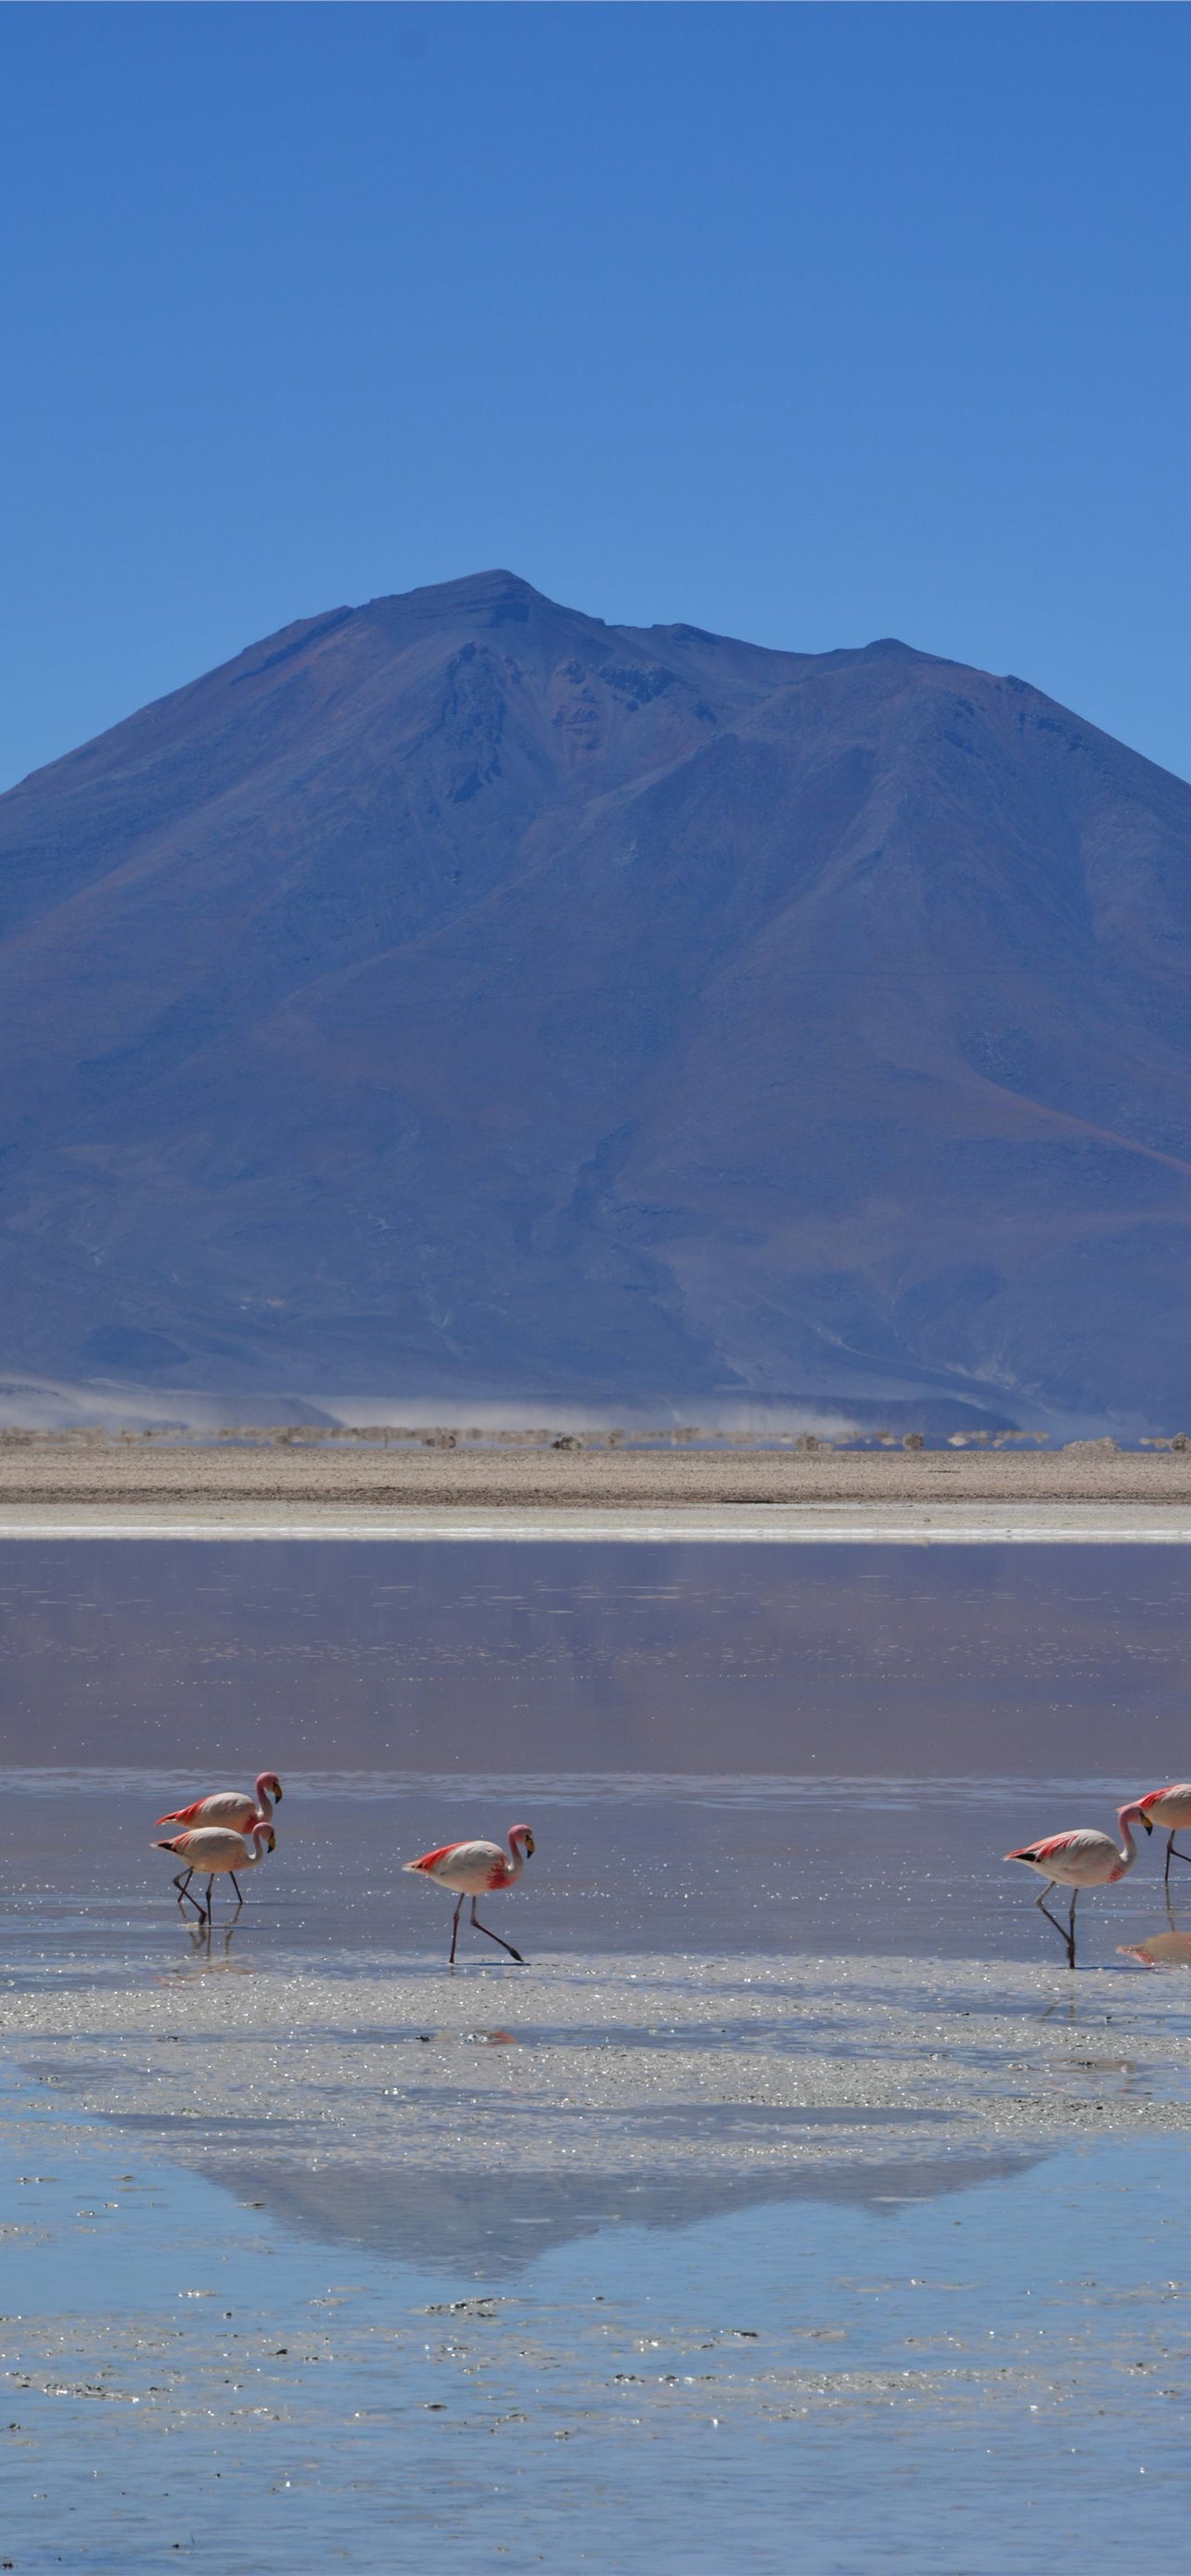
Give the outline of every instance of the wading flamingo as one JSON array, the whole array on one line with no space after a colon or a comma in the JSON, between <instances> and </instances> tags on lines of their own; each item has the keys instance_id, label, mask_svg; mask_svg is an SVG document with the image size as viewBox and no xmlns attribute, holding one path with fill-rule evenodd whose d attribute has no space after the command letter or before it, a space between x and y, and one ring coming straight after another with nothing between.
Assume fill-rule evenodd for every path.
<instances>
[{"instance_id":1,"label":"wading flamingo","mask_svg":"<svg viewBox=\"0 0 1191 2576\"><path fill-rule=\"evenodd\" d=\"M1164 1879L1168 1885L1171 1857L1177 1857L1191 1863L1191 1856L1178 1850L1175 1840L1176 1830L1191 1825L1191 1784L1184 1783L1171 1785L1144 1795L1138 1802L1143 1816L1152 1827L1162 1826L1169 1828Z\"/></svg>"},{"instance_id":2,"label":"wading flamingo","mask_svg":"<svg viewBox=\"0 0 1191 2576\"><path fill-rule=\"evenodd\" d=\"M246 1836L255 1822L269 1823L273 1814L271 1799L280 1804L283 1795L281 1782L274 1771L258 1774L254 1798L244 1793L225 1791L204 1796L180 1810L167 1813L156 1820L159 1825L168 1822L188 1828L224 1827Z\"/></svg>"},{"instance_id":3,"label":"wading flamingo","mask_svg":"<svg viewBox=\"0 0 1191 2576\"><path fill-rule=\"evenodd\" d=\"M521 1953L477 1920L476 1899L480 1893L499 1892L513 1885L522 1873L525 1859L535 1851L534 1837L527 1825L519 1824L510 1828L508 1853L497 1843L486 1840L461 1842L437 1848L404 1865L405 1871L424 1874L457 1894L448 1964L454 1965L461 1911L466 1895L471 1895L471 1925L501 1946L519 1964L525 1964Z\"/></svg>"},{"instance_id":4,"label":"wading flamingo","mask_svg":"<svg viewBox=\"0 0 1191 2576\"><path fill-rule=\"evenodd\" d=\"M229 1874L240 1904L244 1900L235 1872L257 1865L263 1857L262 1840L270 1852L275 1848L276 1837L272 1825L257 1820L246 1837L225 1827L202 1827L153 1844L152 1848L165 1850L187 1862L185 1874L179 1873L173 1882L178 1891L179 1905L187 1898L210 1924L214 1875ZM195 1873L207 1875L206 1906L189 1894L189 1880Z\"/></svg>"},{"instance_id":5,"label":"wading flamingo","mask_svg":"<svg viewBox=\"0 0 1191 2576\"><path fill-rule=\"evenodd\" d=\"M1115 1883L1131 1870L1138 1856L1130 1828L1140 1823L1149 1835L1153 1828L1141 1802L1130 1802L1118 1810L1118 1821L1123 1840L1120 1850L1109 1835L1097 1830L1076 1830L1050 1837L1006 1854L1005 1859L1024 1863L1044 1877L1047 1882L1035 1902L1065 1941L1070 1969L1075 1967L1075 1910L1080 1889ZM1066 1929L1044 1902L1052 1887L1059 1883L1072 1888L1069 1922Z\"/></svg>"}]
</instances>

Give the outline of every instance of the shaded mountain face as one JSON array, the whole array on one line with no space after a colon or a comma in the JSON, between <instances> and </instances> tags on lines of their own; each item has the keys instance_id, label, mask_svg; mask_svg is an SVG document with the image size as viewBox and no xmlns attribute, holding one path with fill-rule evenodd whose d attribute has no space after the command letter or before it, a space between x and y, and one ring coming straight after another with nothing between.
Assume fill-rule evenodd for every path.
<instances>
[{"instance_id":1,"label":"shaded mountain face","mask_svg":"<svg viewBox=\"0 0 1191 2576\"><path fill-rule=\"evenodd\" d=\"M1187 1285L1191 1229L1191 790L1026 687L887 643L820 656L774 653L679 626L619 629L560 608L502 572L300 622L34 776L0 800L0 1368L59 1378L145 1380L174 1388L708 1401L773 1394L843 1409L908 1402L925 1422L961 1404L1026 1424L1073 1417L1171 1429L1191 1415Z\"/></svg>"}]
</instances>

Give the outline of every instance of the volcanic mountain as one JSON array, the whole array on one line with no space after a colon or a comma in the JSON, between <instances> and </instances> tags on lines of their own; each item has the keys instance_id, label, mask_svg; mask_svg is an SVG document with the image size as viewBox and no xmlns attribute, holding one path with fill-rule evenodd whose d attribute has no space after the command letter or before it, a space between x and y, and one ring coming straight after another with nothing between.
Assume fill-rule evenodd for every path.
<instances>
[{"instance_id":1,"label":"volcanic mountain","mask_svg":"<svg viewBox=\"0 0 1191 2576\"><path fill-rule=\"evenodd\" d=\"M765 650L685 626L610 627L497 572L300 621L30 778L0 800L0 1369L62 1380L147 1382L174 1389L705 1403L766 1395L834 1410L907 1405L917 1418L1167 1426L1191 1419L1191 789L1013 678L994 677L888 641L820 655Z\"/></svg>"}]
</instances>

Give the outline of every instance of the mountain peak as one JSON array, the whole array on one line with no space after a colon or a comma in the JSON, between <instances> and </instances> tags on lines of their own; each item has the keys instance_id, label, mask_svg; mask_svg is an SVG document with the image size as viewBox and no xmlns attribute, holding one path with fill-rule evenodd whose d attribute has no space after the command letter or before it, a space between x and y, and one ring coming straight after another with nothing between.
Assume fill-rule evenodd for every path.
<instances>
[{"instance_id":1,"label":"mountain peak","mask_svg":"<svg viewBox=\"0 0 1191 2576\"><path fill-rule=\"evenodd\" d=\"M861 1412L887 1404L1031 1421L1191 1419L1184 1280L1191 1251L1191 790L1030 691L884 638L852 651L788 654L687 626L605 626L502 568L298 621L0 798L0 1129L8 1219L0 1234L0 1368L60 1381L128 1375L193 1390L600 1399L764 1395Z\"/></svg>"},{"instance_id":2,"label":"mountain peak","mask_svg":"<svg viewBox=\"0 0 1191 2576\"><path fill-rule=\"evenodd\" d=\"M895 637L884 637L873 641L858 650L856 658L865 660L898 659L910 661L928 661L940 658L925 653Z\"/></svg>"},{"instance_id":3,"label":"mountain peak","mask_svg":"<svg viewBox=\"0 0 1191 2576\"><path fill-rule=\"evenodd\" d=\"M470 616L482 623L525 622L535 611L556 617L573 613L563 610L523 578L501 567L441 583L422 587L406 593L383 596L367 603L370 609L393 610L439 622Z\"/></svg>"}]
</instances>

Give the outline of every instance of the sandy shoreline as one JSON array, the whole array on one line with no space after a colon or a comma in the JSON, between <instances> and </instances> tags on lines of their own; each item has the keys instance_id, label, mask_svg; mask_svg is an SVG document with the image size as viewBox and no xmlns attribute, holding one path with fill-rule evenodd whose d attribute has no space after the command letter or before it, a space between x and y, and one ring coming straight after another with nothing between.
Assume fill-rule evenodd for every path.
<instances>
[{"instance_id":1,"label":"sandy shoreline","mask_svg":"<svg viewBox=\"0 0 1191 2576\"><path fill-rule=\"evenodd\" d=\"M925 1452L847 1452L806 1456L785 1451L532 1451L344 1448L100 1445L76 1448L50 1440L0 1450L0 1509L26 1505L165 1505L176 1508L199 1502L498 1510L522 1508L564 1510L817 1505L1139 1505L1191 1509L1191 1452L1101 1455Z\"/></svg>"},{"instance_id":2,"label":"sandy shoreline","mask_svg":"<svg viewBox=\"0 0 1191 2576\"><path fill-rule=\"evenodd\" d=\"M1191 1541L1191 1453L1060 1454L861 1452L808 1455L769 1451L460 1450L149 1445L113 1442L83 1446L49 1439L0 1448L0 1536L348 1537L832 1541Z\"/></svg>"}]
</instances>

